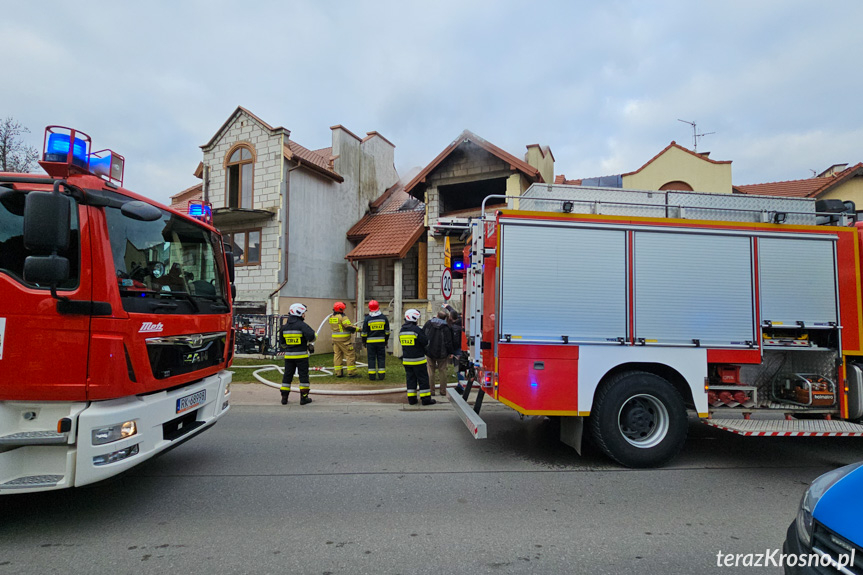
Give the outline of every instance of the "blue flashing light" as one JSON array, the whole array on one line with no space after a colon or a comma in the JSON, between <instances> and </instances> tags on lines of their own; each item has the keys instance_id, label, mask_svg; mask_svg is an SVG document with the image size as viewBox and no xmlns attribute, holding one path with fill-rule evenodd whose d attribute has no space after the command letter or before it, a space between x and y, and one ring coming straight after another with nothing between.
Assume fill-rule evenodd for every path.
<instances>
[{"instance_id":1,"label":"blue flashing light","mask_svg":"<svg viewBox=\"0 0 863 575\"><path fill-rule=\"evenodd\" d=\"M462 261L457 260L453 262L453 269L456 270L464 270L465 265L463 261Z\"/></svg>"},{"instance_id":2,"label":"blue flashing light","mask_svg":"<svg viewBox=\"0 0 863 575\"><path fill-rule=\"evenodd\" d=\"M531 382L531 387L535 387L534 388L538 387L538 383L536 382Z\"/></svg>"},{"instance_id":3,"label":"blue flashing light","mask_svg":"<svg viewBox=\"0 0 863 575\"><path fill-rule=\"evenodd\" d=\"M191 217L210 224L212 223L212 208L210 204L198 201L188 205L188 215Z\"/></svg>"},{"instance_id":4,"label":"blue flashing light","mask_svg":"<svg viewBox=\"0 0 863 575\"><path fill-rule=\"evenodd\" d=\"M70 135L61 133L51 133L48 140L44 160L50 162L66 163L68 155L70 143ZM87 141L76 138L73 147L73 156L72 163L82 168L86 168L88 164L88 158Z\"/></svg>"}]
</instances>

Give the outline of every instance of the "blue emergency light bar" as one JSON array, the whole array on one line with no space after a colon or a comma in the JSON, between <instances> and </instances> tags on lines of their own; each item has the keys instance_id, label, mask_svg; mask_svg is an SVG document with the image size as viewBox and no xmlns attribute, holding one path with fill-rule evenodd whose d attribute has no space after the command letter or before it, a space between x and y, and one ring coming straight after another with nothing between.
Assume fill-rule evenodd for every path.
<instances>
[{"instance_id":1,"label":"blue emergency light bar","mask_svg":"<svg viewBox=\"0 0 863 575\"><path fill-rule=\"evenodd\" d=\"M111 150L100 150L89 155L89 171L93 174L115 182L122 186L124 171L124 157Z\"/></svg>"},{"instance_id":2,"label":"blue emergency light bar","mask_svg":"<svg viewBox=\"0 0 863 575\"><path fill-rule=\"evenodd\" d=\"M49 162L66 163L68 158L70 143L70 134L60 133L50 133L48 139L43 160ZM72 164L82 168L86 169L88 165L89 147L89 139L83 139L75 137L72 147Z\"/></svg>"},{"instance_id":3,"label":"blue emergency light bar","mask_svg":"<svg viewBox=\"0 0 863 575\"><path fill-rule=\"evenodd\" d=\"M453 270L464 270L464 262L459 260L457 260L453 262Z\"/></svg>"},{"instance_id":4,"label":"blue emergency light bar","mask_svg":"<svg viewBox=\"0 0 863 575\"><path fill-rule=\"evenodd\" d=\"M212 206L208 203L194 201L190 201L188 208L188 212L189 216L209 224L212 224Z\"/></svg>"}]
</instances>

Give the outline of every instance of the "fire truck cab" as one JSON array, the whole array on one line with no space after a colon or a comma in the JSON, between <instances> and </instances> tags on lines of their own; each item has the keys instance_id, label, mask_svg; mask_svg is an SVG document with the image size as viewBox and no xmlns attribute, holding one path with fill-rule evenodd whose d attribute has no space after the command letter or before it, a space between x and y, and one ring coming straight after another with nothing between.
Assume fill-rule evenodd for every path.
<instances>
[{"instance_id":1,"label":"fire truck cab","mask_svg":"<svg viewBox=\"0 0 863 575\"><path fill-rule=\"evenodd\" d=\"M47 175L0 173L0 494L29 492L85 485L114 476L212 427L229 409L233 338L231 318L232 266L217 230L204 222L172 210L122 187L124 158L109 150L91 152L89 135L53 125L46 130L41 164Z\"/></svg>"},{"instance_id":2,"label":"fire truck cab","mask_svg":"<svg viewBox=\"0 0 863 575\"><path fill-rule=\"evenodd\" d=\"M684 444L688 429L688 411L713 427L745 435L798 436L863 436L863 351L861 347L861 236L853 206L837 201L673 192L660 192L536 184L518 198L507 197L508 208L472 220L464 298L467 347L472 363L471 384L481 388L474 407L465 403L470 389L449 394L475 438L488 433L478 413L485 393L522 414L561 417L561 440L579 449L583 432L590 432L603 452L626 467L660 466L673 458Z\"/></svg>"}]
</instances>

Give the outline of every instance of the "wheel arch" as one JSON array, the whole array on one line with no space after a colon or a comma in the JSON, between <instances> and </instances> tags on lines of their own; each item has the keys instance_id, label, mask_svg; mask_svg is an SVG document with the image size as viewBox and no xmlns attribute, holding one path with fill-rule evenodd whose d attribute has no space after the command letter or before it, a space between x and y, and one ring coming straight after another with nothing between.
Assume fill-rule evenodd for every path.
<instances>
[{"instance_id":1,"label":"wheel arch","mask_svg":"<svg viewBox=\"0 0 863 575\"><path fill-rule=\"evenodd\" d=\"M631 371L635 372L639 371L653 374L666 380L678 391L683 399L685 406L690 409L695 408L692 390L688 382L678 370L672 367L662 363L650 362L626 362L618 365L606 372L600 380L599 384L594 392L593 399L595 405L597 395L601 389L605 385L618 374Z\"/></svg>"}]
</instances>

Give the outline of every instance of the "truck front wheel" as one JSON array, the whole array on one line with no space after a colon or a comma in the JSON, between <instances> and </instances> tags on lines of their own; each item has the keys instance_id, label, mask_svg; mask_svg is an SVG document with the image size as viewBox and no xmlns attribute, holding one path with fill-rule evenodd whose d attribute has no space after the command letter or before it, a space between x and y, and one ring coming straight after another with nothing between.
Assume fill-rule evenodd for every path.
<instances>
[{"instance_id":1,"label":"truck front wheel","mask_svg":"<svg viewBox=\"0 0 863 575\"><path fill-rule=\"evenodd\" d=\"M665 379L647 372L631 371L615 375L601 386L596 395L593 412L590 418L593 433L601 449L611 458L623 465L636 468L660 466L673 458L680 450L685 442L687 431L687 416L683 401L678 391Z\"/></svg>"}]
</instances>

